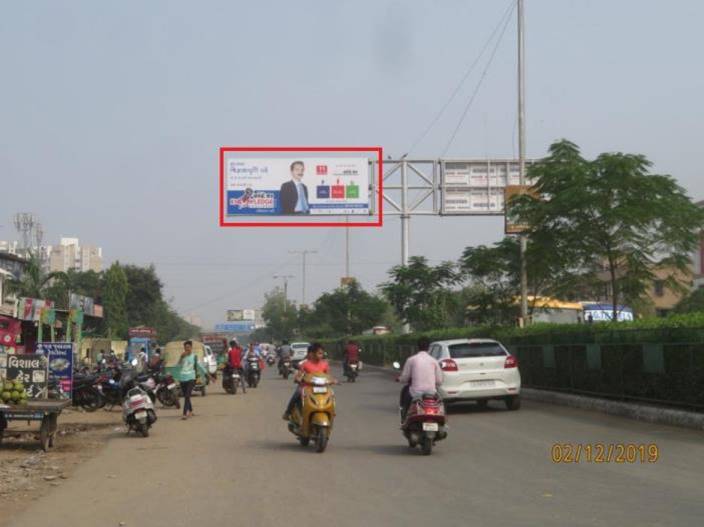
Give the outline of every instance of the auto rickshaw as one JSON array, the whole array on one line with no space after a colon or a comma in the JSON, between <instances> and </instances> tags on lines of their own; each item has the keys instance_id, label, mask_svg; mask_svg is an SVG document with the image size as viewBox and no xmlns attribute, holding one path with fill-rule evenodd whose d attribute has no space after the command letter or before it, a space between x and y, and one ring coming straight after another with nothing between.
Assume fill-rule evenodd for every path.
<instances>
[{"instance_id":1,"label":"auto rickshaw","mask_svg":"<svg viewBox=\"0 0 704 527\"><path fill-rule=\"evenodd\" d=\"M167 343L162 350L162 356L165 372L171 374L177 380L179 377L179 361L184 349L184 339L177 341L172 341ZM196 369L196 382L193 392L199 392L202 396L206 396L207 386L209 382L209 376L203 376L201 371ZM205 351L203 343L192 339L192 350L201 366L207 371L207 366L204 359L205 355Z\"/></svg>"}]
</instances>

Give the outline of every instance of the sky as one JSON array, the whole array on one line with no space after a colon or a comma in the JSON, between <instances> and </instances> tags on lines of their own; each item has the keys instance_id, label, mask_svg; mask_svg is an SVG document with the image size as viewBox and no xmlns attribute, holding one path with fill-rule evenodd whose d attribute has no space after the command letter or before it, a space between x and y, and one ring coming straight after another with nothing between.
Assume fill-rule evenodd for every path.
<instances>
[{"instance_id":1,"label":"sky","mask_svg":"<svg viewBox=\"0 0 704 527\"><path fill-rule=\"evenodd\" d=\"M509 6L509 0L199 1L49 1L15 2L0 0L0 240L17 238L10 221L16 211L31 211L40 218L50 244L67 235L102 247L105 261L155 265L168 297L180 314L199 314L209 325L223 321L227 309L260 307L265 293L277 285L274 274L294 274L288 285L291 299L301 302L301 259L290 250L318 250L308 257L307 301L337 286L344 273L345 229L225 229L218 226L218 148L227 145L342 145L383 146L385 155L440 158L474 90L477 94L445 156L455 158L516 157L516 17L512 19L480 84L489 53L471 74L445 112L414 150L408 151L445 104ZM704 199L700 142L704 134L704 71L701 67L703 3L699 0L526 0L526 106L527 156L541 157L553 141L565 137L578 144L587 158L608 150L641 153L653 161L653 172L672 174L694 199ZM492 243L503 236L503 219L495 217L411 218L410 255L424 255L432 262L458 258L465 246ZM389 217L383 227L351 230L351 273L372 291L401 259L399 219Z\"/></svg>"}]
</instances>

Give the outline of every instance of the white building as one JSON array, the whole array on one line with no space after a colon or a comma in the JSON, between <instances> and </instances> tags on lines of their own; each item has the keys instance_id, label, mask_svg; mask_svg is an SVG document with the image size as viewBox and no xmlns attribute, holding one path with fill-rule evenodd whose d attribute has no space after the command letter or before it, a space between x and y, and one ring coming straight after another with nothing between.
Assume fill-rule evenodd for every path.
<instances>
[{"instance_id":1,"label":"white building","mask_svg":"<svg viewBox=\"0 0 704 527\"><path fill-rule=\"evenodd\" d=\"M88 245L81 246L78 238L69 238L61 237L59 245L48 247L48 254L49 268L50 272L66 272L70 269L83 272L91 270L99 273L102 269L102 248Z\"/></svg>"}]
</instances>

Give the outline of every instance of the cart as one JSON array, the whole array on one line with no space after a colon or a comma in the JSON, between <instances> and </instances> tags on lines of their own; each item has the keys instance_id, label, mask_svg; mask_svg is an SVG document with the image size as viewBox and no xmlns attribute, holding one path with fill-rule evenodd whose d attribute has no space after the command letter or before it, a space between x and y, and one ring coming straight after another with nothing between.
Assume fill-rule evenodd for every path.
<instances>
[{"instance_id":1,"label":"cart","mask_svg":"<svg viewBox=\"0 0 704 527\"><path fill-rule=\"evenodd\" d=\"M46 452L51 447L53 447L57 430L57 426L58 416L64 408L70 405L70 400L53 400L41 399L39 400L29 400L26 405L8 405L0 404L0 443L1 443L9 421L40 421L39 437L42 449Z\"/></svg>"}]
</instances>

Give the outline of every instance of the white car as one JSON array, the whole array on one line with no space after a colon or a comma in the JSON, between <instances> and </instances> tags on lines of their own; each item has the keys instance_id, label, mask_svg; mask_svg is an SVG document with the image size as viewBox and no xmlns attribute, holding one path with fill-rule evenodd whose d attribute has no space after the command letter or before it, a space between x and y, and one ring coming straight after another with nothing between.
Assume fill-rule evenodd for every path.
<instances>
[{"instance_id":1,"label":"white car","mask_svg":"<svg viewBox=\"0 0 704 527\"><path fill-rule=\"evenodd\" d=\"M294 342L290 344L292 365L295 369L300 362L306 358L307 353L310 343L306 342Z\"/></svg>"},{"instance_id":2,"label":"white car","mask_svg":"<svg viewBox=\"0 0 704 527\"><path fill-rule=\"evenodd\" d=\"M204 356L205 368L209 374L213 375L217 373L217 359L211 347L207 345L204 345Z\"/></svg>"},{"instance_id":3,"label":"white car","mask_svg":"<svg viewBox=\"0 0 704 527\"><path fill-rule=\"evenodd\" d=\"M486 406L489 399L502 399L509 410L517 410L520 406L521 381L517 359L512 355L497 341L488 339L458 339L454 340L437 341L430 344L429 354L439 362L444 378L439 390L441 396L446 402L463 401L476 401L482 406Z\"/></svg>"}]
</instances>

